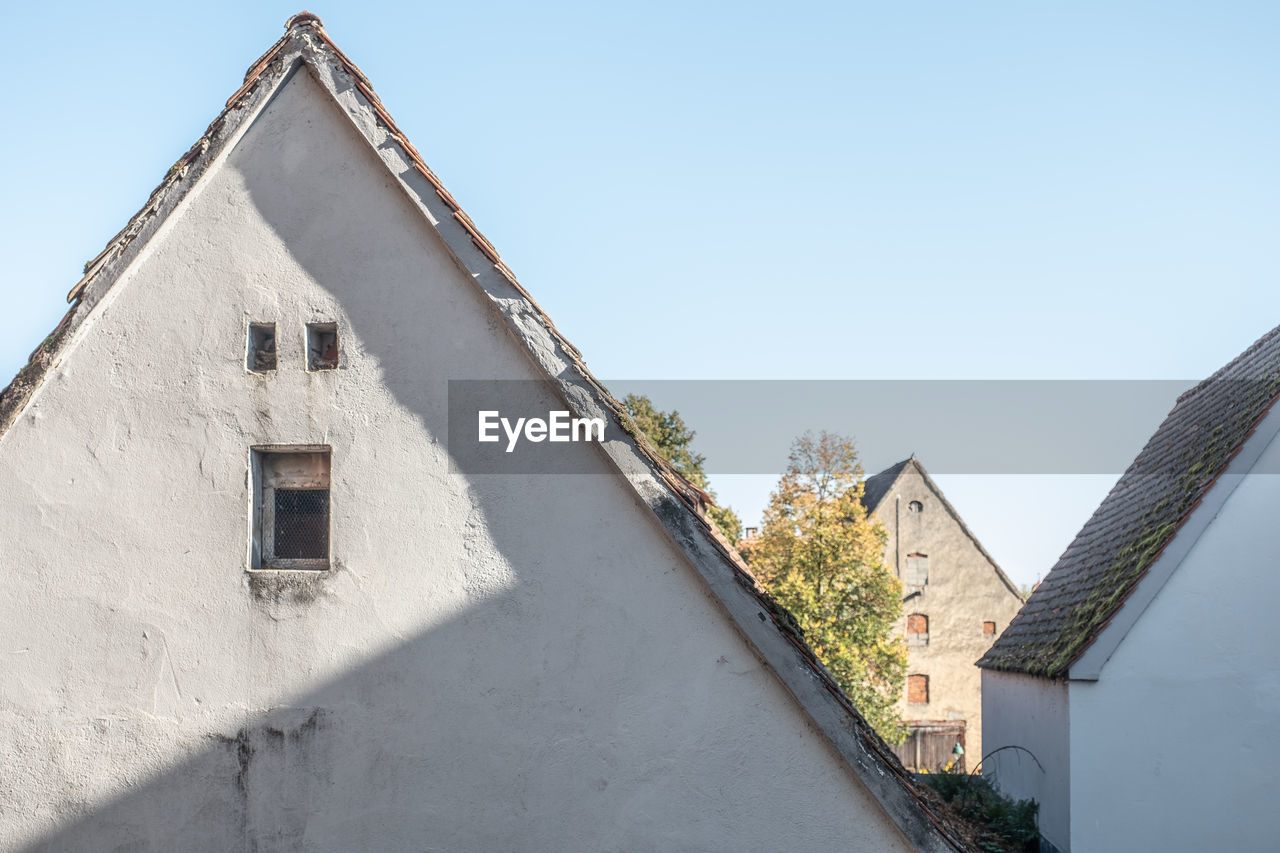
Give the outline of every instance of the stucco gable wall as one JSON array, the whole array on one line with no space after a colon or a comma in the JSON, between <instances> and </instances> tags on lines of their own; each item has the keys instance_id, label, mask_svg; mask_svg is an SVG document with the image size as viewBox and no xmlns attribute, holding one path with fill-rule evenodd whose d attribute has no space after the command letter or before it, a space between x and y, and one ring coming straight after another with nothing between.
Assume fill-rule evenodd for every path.
<instances>
[{"instance_id":1,"label":"stucco gable wall","mask_svg":"<svg viewBox=\"0 0 1280 853\"><path fill-rule=\"evenodd\" d=\"M900 707L905 720L934 720L965 719L967 763L973 767L983 754L981 686L980 672L974 665L1016 613L1022 602L1009 589L992 563L948 510L915 465L907 465L874 514L887 530L886 563L905 580L907 556L915 552L928 555L929 583L903 604L904 616L917 612L928 616L929 644L909 646L909 672L929 676L929 704L907 704L905 695ZM983 621L995 621L996 635L983 635ZM909 511L911 501L920 501L924 510L917 514ZM904 593L910 595L916 588L904 585Z\"/></svg>"},{"instance_id":2,"label":"stucco gable wall","mask_svg":"<svg viewBox=\"0 0 1280 853\"><path fill-rule=\"evenodd\" d=\"M583 451L596 476L466 478L450 470L445 440L447 379L465 377L534 378L534 368L390 177L303 71L297 74L113 289L0 444L6 594L0 602L7 674L0 682L0 845L8 849L43 840L53 849L233 849L290 842L307 849L757 849L774 846L908 849L896 828L735 630L655 520L592 450ZM249 446L276 443L328 444L333 452L333 573L321 581L251 587L247 576ZM344 348L340 369L318 374L302 370L304 322L336 320ZM252 319L277 322L280 369L265 379L243 369L245 324Z\"/></svg>"},{"instance_id":3,"label":"stucco gable wall","mask_svg":"<svg viewBox=\"0 0 1280 853\"><path fill-rule=\"evenodd\" d=\"M1275 822L1260 817L1270 813L1268 748L1275 742L1275 710L1280 699L1280 631L1273 613L1280 591L1274 556L1280 552L1280 530L1274 520L1280 501L1280 477L1268 472L1243 475L1225 474L1213 488L1234 490L1103 666L1098 682L1071 681L1072 840L1077 849L1265 849L1274 846ZM1280 443L1273 439L1254 466L1254 471L1280 471ZM1258 433L1273 434L1278 418L1273 412ZM1194 515L1179 536L1197 527Z\"/></svg>"}]
</instances>

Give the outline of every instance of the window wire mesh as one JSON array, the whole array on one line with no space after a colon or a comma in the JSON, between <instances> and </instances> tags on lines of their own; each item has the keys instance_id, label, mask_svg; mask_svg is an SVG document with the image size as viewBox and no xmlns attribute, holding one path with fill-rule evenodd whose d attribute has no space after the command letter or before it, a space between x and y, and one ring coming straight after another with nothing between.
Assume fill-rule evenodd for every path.
<instances>
[{"instance_id":1,"label":"window wire mesh","mask_svg":"<svg viewBox=\"0 0 1280 853\"><path fill-rule=\"evenodd\" d=\"M329 489L277 489L274 494L274 557L278 559L327 559L329 540Z\"/></svg>"}]
</instances>

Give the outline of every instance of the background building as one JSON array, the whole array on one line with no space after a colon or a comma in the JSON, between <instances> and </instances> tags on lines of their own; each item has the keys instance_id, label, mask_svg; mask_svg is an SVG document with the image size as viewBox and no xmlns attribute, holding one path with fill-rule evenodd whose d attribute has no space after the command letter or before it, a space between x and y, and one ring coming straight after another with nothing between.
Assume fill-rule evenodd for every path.
<instances>
[{"instance_id":1,"label":"background building","mask_svg":"<svg viewBox=\"0 0 1280 853\"><path fill-rule=\"evenodd\" d=\"M912 457L866 479L863 501L869 512L883 524L888 534L884 562L903 582L903 626L909 649L907 685L902 700L902 715L912 731L908 742L896 750L906 766L932 770L956 757L955 744L959 742L964 750L961 766L975 767L983 754L981 679L975 664L1009 623L1023 602L1017 589L969 529L918 460Z\"/></svg>"}]
</instances>

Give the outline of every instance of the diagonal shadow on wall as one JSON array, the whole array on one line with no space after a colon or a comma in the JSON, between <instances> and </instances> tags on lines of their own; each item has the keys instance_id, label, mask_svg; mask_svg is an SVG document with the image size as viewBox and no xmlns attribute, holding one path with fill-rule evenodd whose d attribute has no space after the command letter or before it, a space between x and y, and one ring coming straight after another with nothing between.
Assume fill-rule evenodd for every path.
<instances>
[{"instance_id":1,"label":"diagonal shadow on wall","mask_svg":"<svg viewBox=\"0 0 1280 853\"><path fill-rule=\"evenodd\" d=\"M475 506L480 528L514 575L504 587L485 590L412 636L389 638L382 650L289 697L287 706L250 712L239 729L207 731L159 774L145 780L120 779L119 795L105 803L53 804L60 828L22 848L23 853L63 851L528 850L724 849L745 835L757 849L791 844L796 825L831 825L810 838L849 845L881 837L884 817L868 822L853 808L853 776L730 626L695 572L684 565L652 516L600 459L581 489L602 488L599 504L621 509L579 526L576 505L560 505L525 478L450 475ZM377 360L385 388L431 437L447 435L447 379L480 377L500 360L478 354L507 347L530 376L530 362L493 306L457 270L451 280L407 282L398 260L411 251L378 221L412 222L413 239L442 254L438 236L397 189L383 166L342 119L344 139L318 144L310 135L326 121L318 112L268 134L252 128L230 158L258 213L307 275L339 303L362 358ZM482 334L439 328L429 347L454 359L455 370L418 370L404 355L422 348L421 328L443 300L475 315ZM262 626L282 618L324 621L306 600L262 603L239 577L226 584ZM757 795L744 797L737 784L745 768L767 768ZM426 536L426 531L374 530L371 535ZM334 660L330 648L317 647L317 662ZM556 564L575 540L571 565ZM214 246L208 252L235 253L238 246ZM305 108L337 113L328 102ZM829 756L821 766L801 754Z\"/></svg>"}]
</instances>

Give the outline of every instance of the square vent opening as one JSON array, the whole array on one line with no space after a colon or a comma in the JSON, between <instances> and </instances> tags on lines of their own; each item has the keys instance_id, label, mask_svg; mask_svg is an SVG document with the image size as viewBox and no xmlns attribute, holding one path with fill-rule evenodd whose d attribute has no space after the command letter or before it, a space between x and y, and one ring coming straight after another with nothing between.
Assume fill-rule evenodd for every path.
<instances>
[{"instance_id":1,"label":"square vent opening","mask_svg":"<svg viewBox=\"0 0 1280 853\"><path fill-rule=\"evenodd\" d=\"M339 353L338 331L336 323L308 323L307 328L307 342L308 370L315 371L336 369L338 365Z\"/></svg>"},{"instance_id":2,"label":"square vent opening","mask_svg":"<svg viewBox=\"0 0 1280 853\"><path fill-rule=\"evenodd\" d=\"M276 327L274 323L250 323L248 333L247 356L246 366L249 371L262 373L276 370L277 366L276 339Z\"/></svg>"}]
</instances>

